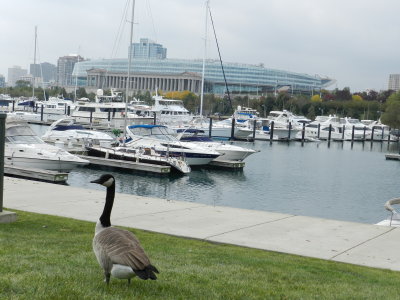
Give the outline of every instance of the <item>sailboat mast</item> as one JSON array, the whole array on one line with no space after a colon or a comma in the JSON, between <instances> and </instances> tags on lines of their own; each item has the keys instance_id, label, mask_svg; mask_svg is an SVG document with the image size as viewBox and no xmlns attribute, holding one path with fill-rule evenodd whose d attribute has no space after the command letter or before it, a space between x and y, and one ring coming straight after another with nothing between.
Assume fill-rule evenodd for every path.
<instances>
[{"instance_id":1,"label":"sailboat mast","mask_svg":"<svg viewBox=\"0 0 400 300\"><path fill-rule=\"evenodd\" d=\"M134 14L135 0L133 0L132 3L132 8L130 34L130 41L128 51L128 63L127 80L126 84L125 101L124 125L123 146L125 146L126 131L127 123L127 114L128 96L130 80L131 66L132 57L133 53L132 44L133 38L133 34Z\"/></svg>"},{"instance_id":2,"label":"sailboat mast","mask_svg":"<svg viewBox=\"0 0 400 300\"><path fill-rule=\"evenodd\" d=\"M35 26L35 31L34 48L34 62L32 71L35 70L36 66L36 57L37 39L37 26ZM35 86L35 74L32 74L32 100L34 100L34 96L35 96L34 92ZM34 73L36 72L31 72Z\"/></svg>"},{"instance_id":3,"label":"sailboat mast","mask_svg":"<svg viewBox=\"0 0 400 300\"><path fill-rule=\"evenodd\" d=\"M205 68L206 53L207 47L207 31L208 27L207 24L208 16L208 12L209 0L206 1L205 10L205 27L204 46L204 53L202 69L202 78L201 85L200 104L200 116L202 116L203 106L204 92L204 88Z\"/></svg>"}]
</instances>

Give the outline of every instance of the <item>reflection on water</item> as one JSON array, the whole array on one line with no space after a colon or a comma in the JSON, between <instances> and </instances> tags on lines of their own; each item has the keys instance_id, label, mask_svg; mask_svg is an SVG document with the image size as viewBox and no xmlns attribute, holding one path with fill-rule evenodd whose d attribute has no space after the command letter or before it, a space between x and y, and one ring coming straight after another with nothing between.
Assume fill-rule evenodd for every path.
<instances>
[{"instance_id":1,"label":"reflection on water","mask_svg":"<svg viewBox=\"0 0 400 300\"><path fill-rule=\"evenodd\" d=\"M385 218L387 214L382 206L387 200L400 196L400 185L398 181L400 170L400 161L385 161L384 153L399 153L398 143L376 142L335 142L307 143L293 142L289 143L277 142L273 143L258 141L254 143L235 143L262 151L247 158L244 171L221 170L208 168L196 168L187 176L173 175L163 176L94 168L78 168L70 173L68 185L95 189L102 188L89 182L105 172L111 172L117 179L117 192L174 200L178 200L208 204L270 211L358 222L375 223Z\"/></svg>"}]
</instances>

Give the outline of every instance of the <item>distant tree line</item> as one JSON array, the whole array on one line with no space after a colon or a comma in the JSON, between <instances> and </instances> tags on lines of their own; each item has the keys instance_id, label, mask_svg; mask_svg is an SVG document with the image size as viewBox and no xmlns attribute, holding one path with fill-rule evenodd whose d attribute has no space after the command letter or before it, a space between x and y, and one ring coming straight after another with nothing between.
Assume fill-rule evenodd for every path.
<instances>
[{"instance_id":1,"label":"distant tree line","mask_svg":"<svg viewBox=\"0 0 400 300\"><path fill-rule=\"evenodd\" d=\"M212 115L216 114L226 116L230 116L237 106L249 107L257 110L262 117L266 117L271 110L281 110L286 109L296 114L303 115L313 120L316 116L333 114L344 117L345 116L361 119L377 120L382 117L382 122L394 128L400 128L400 92L396 93L391 90L387 90L378 92L373 90L352 93L348 87L341 89L327 90L323 90L319 93L312 95L291 94L290 92L268 93L261 96L251 95L238 95L232 96L230 102L227 96L222 97L214 94L205 94L203 101L203 115ZM200 109L200 96L188 91L176 92L158 92L166 98L182 100L186 108L193 113L199 113ZM0 88L0 93L4 94L8 94L13 97L32 97L32 88L29 82L18 80L15 87ZM76 93L67 93L65 89L60 87L51 87L43 92L42 88L35 88L35 96L40 100L47 99L52 96L56 96L61 95L66 98L74 99ZM150 105L153 103L152 96L154 95L148 91L136 93L132 96ZM87 93L85 89L81 87L76 92L78 99L84 97L94 101L95 97L95 93ZM105 95L111 95L111 90L104 90Z\"/></svg>"}]
</instances>

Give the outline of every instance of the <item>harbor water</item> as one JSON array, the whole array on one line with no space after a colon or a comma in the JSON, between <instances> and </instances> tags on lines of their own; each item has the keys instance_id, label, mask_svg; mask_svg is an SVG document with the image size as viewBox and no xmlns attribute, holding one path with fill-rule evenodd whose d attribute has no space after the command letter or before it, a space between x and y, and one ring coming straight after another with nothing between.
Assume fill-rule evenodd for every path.
<instances>
[{"instance_id":1,"label":"harbor water","mask_svg":"<svg viewBox=\"0 0 400 300\"><path fill-rule=\"evenodd\" d=\"M376 142L308 142L303 144L299 142L275 142L257 141L253 143L234 142L239 145L261 151L245 159L245 168L240 171L207 167L194 169L189 175L172 174L165 176L88 167L77 168L69 174L68 185L94 189L102 189L98 185L90 184L91 180L106 172L111 172L117 179L117 192L165 199L169 201L178 200L212 205L251 209L340 220L367 223L377 223L388 216L383 206L386 201L400 196L399 176L400 172L400 162L385 160L385 153L399 153L398 143ZM43 133L43 128L33 127L36 132Z\"/></svg>"}]
</instances>

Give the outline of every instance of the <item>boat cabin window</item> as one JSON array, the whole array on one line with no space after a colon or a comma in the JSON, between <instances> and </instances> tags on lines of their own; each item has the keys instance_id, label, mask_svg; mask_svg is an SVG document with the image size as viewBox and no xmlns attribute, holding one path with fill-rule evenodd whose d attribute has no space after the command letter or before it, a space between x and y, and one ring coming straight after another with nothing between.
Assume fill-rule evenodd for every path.
<instances>
[{"instance_id":1,"label":"boat cabin window","mask_svg":"<svg viewBox=\"0 0 400 300\"><path fill-rule=\"evenodd\" d=\"M90 107L80 106L82 107L78 107L78 111L84 111L91 112L95 112L95 107Z\"/></svg>"},{"instance_id":2,"label":"boat cabin window","mask_svg":"<svg viewBox=\"0 0 400 300\"><path fill-rule=\"evenodd\" d=\"M5 137L6 142L8 142L18 144L40 144L44 143L32 130L29 126L14 126L7 128L6 133L6 139Z\"/></svg>"}]
</instances>

